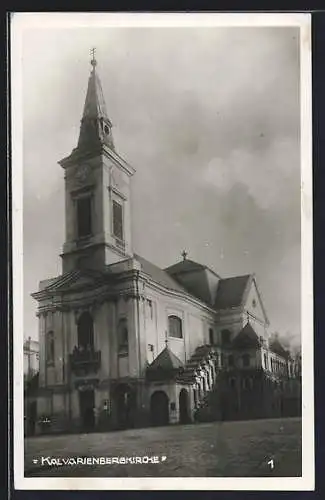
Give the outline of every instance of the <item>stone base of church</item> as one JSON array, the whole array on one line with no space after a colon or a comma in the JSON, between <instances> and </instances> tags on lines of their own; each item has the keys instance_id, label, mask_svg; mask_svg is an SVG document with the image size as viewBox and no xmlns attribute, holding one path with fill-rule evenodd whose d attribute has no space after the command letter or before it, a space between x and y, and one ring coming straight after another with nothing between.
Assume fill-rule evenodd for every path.
<instances>
[{"instance_id":1,"label":"stone base of church","mask_svg":"<svg viewBox=\"0 0 325 500\"><path fill-rule=\"evenodd\" d=\"M104 381L89 392L91 397L87 399L80 388L73 388L70 392L60 395L48 392L46 396L42 393L37 400L37 421L34 434L106 432L125 429L203 422L234 420L242 420L285 417L301 415L301 401L298 396L287 397L274 391L261 380L254 390L237 392L229 390L228 382L226 378L212 392L207 404L196 409L193 386L180 384L174 381L148 381L137 379Z\"/></svg>"},{"instance_id":2,"label":"stone base of church","mask_svg":"<svg viewBox=\"0 0 325 500\"><path fill-rule=\"evenodd\" d=\"M137 379L123 381L117 380L105 381L92 389L83 391L79 388L74 388L68 392L59 395L50 391L44 396L44 390L37 399L37 422L34 434L64 433L69 432L90 432L107 431L184 423L194 422L194 404L192 391L187 387L173 381L149 382Z\"/></svg>"}]
</instances>

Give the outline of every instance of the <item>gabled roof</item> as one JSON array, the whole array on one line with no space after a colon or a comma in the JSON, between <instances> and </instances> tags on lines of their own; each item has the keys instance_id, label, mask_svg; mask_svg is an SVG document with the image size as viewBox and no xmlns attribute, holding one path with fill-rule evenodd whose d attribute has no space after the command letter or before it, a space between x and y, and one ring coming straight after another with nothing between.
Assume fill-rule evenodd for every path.
<instances>
[{"instance_id":1,"label":"gabled roof","mask_svg":"<svg viewBox=\"0 0 325 500\"><path fill-rule=\"evenodd\" d=\"M245 275L223 279L220 280L218 286L215 304L215 308L219 310L226 309L233 307L237 307L243 304L246 296L246 292L253 279L253 275Z\"/></svg>"},{"instance_id":2,"label":"gabled roof","mask_svg":"<svg viewBox=\"0 0 325 500\"><path fill-rule=\"evenodd\" d=\"M184 366L181 360L166 346L148 367L147 370L152 371L160 370L165 371L173 371L178 370Z\"/></svg>"},{"instance_id":3,"label":"gabled roof","mask_svg":"<svg viewBox=\"0 0 325 500\"><path fill-rule=\"evenodd\" d=\"M142 267L142 271L150 276L154 281L163 286L171 290L173 290L188 293L187 290L174 279L164 270L153 264L142 257L136 254L134 254L135 259L138 260Z\"/></svg>"},{"instance_id":4,"label":"gabled roof","mask_svg":"<svg viewBox=\"0 0 325 500\"><path fill-rule=\"evenodd\" d=\"M186 259L177 263L166 268L165 267L165 271L172 275L173 274L178 274L186 272L191 272L200 270L204 270L208 267L206 266L186 258Z\"/></svg>"},{"instance_id":5,"label":"gabled roof","mask_svg":"<svg viewBox=\"0 0 325 500\"><path fill-rule=\"evenodd\" d=\"M211 306L214 304L217 287L220 278L216 273L206 266L188 259L184 259L184 260L173 265L164 270L170 275L188 291L192 295L202 301Z\"/></svg>"},{"instance_id":6,"label":"gabled roof","mask_svg":"<svg viewBox=\"0 0 325 500\"><path fill-rule=\"evenodd\" d=\"M261 346L261 343L258 335L253 328L250 323L247 323L244 327L237 335L233 341L231 345L235 348L257 348Z\"/></svg>"}]
</instances>

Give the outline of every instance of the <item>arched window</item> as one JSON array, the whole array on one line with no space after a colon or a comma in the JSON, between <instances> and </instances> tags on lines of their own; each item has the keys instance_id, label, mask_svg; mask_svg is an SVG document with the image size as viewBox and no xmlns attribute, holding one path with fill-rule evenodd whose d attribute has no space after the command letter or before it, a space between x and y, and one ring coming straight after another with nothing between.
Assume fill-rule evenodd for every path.
<instances>
[{"instance_id":1,"label":"arched window","mask_svg":"<svg viewBox=\"0 0 325 500\"><path fill-rule=\"evenodd\" d=\"M124 355L128 354L129 350L128 330L127 319L125 318L121 318L118 323L117 333L118 335L118 350L119 354L124 354Z\"/></svg>"},{"instance_id":2,"label":"arched window","mask_svg":"<svg viewBox=\"0 0 325 500\"><path fill-rule=\"evenodd\" d=\"M84 312L80 317L78 321L77 327L78 333L78 344L79 348L86 350L87 349L93 349L94 345L93 319L89 312Z\"/></svg>"},{"instance_id":3,"label":"arched window","mask_svg":"<svg viewBox=\"0 0 325 500\"><path fill-rule=\"evenodd\" d=\"M233 355L229 355L228 358L228 365L229 367L233 367L234 365L234 357Z\"/></svg>"},{"instance_id":4,"label":"arched window","mask_svg":"<svg viewBox=\"0 0 325 500\"><path fill-rule=\"evenodd\" d=\"M227 329L223 329L221 332L221 340L223 345L230 343L231 331Z\"/></svg>"},{"instance_id":5,"label":"arched window","mask_svg":"<svg viewBox=\"0 0 325 500\"><path fill-rule=\"evenodd\" d=\"M209 328L209 344L212 345L214 344L214 333L212 328Z\"/></svg>"},{"instance_id":6,"label":"arched window","mask_svg":"<svg viewBox=\"0 0 325 500\"><path fill-rule=\"evenodd\" d=\"M244 354L242 357L243 366L245 367L249 367L250 365L250 358L249 354Z\"/></svg>"},{"instance_id":7,"label":"arched window","mask_svg":"<svg viewBox=\"0 0 325 500\"><path fill-rule=\"evenodd\" d=\"M54 364L55 354L55 346L54 333L53 331L49 331L46 336L46 358L47 364Z\"/></svg>"},{"instance_id":8,"label":"arched window","mask_svg":"<svg viewBox=\"0 0 325 500\"><path fill-rule=\"evenodd\" d=\"M182 321L178 316L172 315L168 317L168 321L169 335L171 337L177 338L181 338L183 337L182 328Z\"/></svg>"},{"instance_id":9,"label":"arched window","mask_svg":"<svg viewBox=\"0 0 325 500\"><path fill-rule=\"evenodd\" d=\"M113 220L113 233L115 237L121 241L125 240L124 239L123 217L123 205L119 202L115 200L113 200L112 208Z\"/></svg>"}]
</instances>

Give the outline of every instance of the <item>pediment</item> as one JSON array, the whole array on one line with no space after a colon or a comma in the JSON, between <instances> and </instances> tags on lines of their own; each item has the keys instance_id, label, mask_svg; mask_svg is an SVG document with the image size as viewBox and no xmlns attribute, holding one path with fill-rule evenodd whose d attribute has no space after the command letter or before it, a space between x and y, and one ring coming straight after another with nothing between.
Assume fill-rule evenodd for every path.
<instances>
[{"instance_id":1,"label":"pediment","mask_svg":"<svg viewBox=\"0 0 325 500\"><path fill-rule=\"evenodd\" d=\"M105 278L104 274L99 272L93 271L79 270L75 270L60 276L46 288L46 291L51 292L56 292L71 291L90 288L98 284L102 283Z\"/></svg>"},{"instance_id":2,"label":"pediment","mask_svg":"<svg viewBox=\"0 0 325 500\"><path fill-rule=\"evenodd\" d=\"M268 324L269 322L264 305L263 304L261 296L259 291L257 285L255 278L253 278L250 284L249 288L246 292L245 303L245 309L256 318L264 323Z\"/></svg>"}]
</instances>

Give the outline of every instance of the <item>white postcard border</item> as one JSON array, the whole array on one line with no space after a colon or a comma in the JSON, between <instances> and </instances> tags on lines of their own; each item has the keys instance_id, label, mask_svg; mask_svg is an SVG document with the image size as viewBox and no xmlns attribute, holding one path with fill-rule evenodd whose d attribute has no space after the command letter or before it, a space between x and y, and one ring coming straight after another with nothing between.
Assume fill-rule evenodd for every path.
<instances>
[{"instance_id":1,"label":"white postcard border","mask_svg":"<svg viewBox=\"0 0 325 500\"><path fill-rule=\"evenodd\" d=\"M107 490L270 490L310 491L314 489L314 418L313 351L313 260L312 189L312 116L311 83L311 15L296 13L239 14L207 13L146 14L126 13L11 13L11 50L12 168L12 206L13 332L13 348L14 356L13 377L14 399L14 481L16 489ZM21 64L22 52L21 47L23 30L37 28L119 27L145 26L158 27L181 27L198 25L203 27L268 26L300 26L301 62L301 224L302 238L301 242L302 358L302 440L303 444L302 465L302 477L292 478L271 477L263 478L195 478L191 477L177 478L24 478L24 445L23 370L23 237L23 169L22 140L22 71Z\"/></svg>"}]
</instances>

